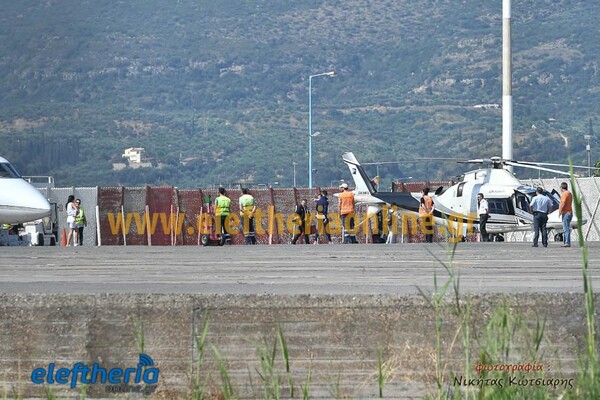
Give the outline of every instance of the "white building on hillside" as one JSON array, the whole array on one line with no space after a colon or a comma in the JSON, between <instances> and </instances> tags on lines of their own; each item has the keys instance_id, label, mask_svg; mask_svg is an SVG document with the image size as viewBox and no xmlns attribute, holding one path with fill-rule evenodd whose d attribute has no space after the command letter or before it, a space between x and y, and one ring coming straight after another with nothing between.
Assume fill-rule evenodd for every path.
<instances>
[{"instance_id":1,"label":"white building on hillside","mask_svg":"<svg viewBox=\"0 0 600 400\"><path fill-rule=\"evenodd\" d=\"M132 148L125 149L124 154L121 156L124 158L128 158L129 162L132 163L138 163L138 164L142 162L142 158L143 152L146 150L143 148L138 148L130 147Z\"/></svg>"}]
</instances>

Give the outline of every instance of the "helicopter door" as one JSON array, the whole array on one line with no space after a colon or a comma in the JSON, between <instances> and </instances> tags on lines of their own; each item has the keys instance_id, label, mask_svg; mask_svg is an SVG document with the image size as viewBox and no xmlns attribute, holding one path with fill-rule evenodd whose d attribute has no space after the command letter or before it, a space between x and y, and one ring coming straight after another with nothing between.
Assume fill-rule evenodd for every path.
<instances>
[{"instance_id":1,"label":"helicopter door","mask_svg":"<svg viewBox=\"0 0 600 400\"><path fill-rule=\"evenodd\" d=\"M513 197L515 204L515 215L518 219L520 223L531 223L533 220L532 214L530 214L529 209L529 197L525 194L521 192L515 190L515 193Z\"/></svg>"}]
</instances>

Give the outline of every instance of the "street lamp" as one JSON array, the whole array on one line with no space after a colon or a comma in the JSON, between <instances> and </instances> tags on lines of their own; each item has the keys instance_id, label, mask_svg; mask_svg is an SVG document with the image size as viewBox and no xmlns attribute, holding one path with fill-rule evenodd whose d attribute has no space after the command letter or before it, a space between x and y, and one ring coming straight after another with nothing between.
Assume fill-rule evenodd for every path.
<instances>
[{"instance_id":1,"label":"street lamp","mask_svg":"<svg viewBox=\"0 0 600 400\"><path fill-rule=\"evenodd\" d=\"M293 162L293 186L295 189L296 185L296 167L297 163L295 162Z\"/></svg>"},{"instance_id":2,"label":"street lamp","mask_svg":"<svg viewBox=\"0 0 600 400\"><path fill-rule=\"evenodd\" d=\"M314 134L312 132L312 78L323 76L327 76L332 77L336 76L335 71L331 71L327 72L313 75L309 75L309 167L308 165L309 173L309 188L313 189L312 188L312 138L318 134L318 132Z\"/></svg>"},{"instance_id":3,"label":"street lamp","mask_svg":"<svg viewBox=\"0 0 600 400\"><path fill-rule=\"evenodd\" d=\"M590 145L591 135L584 135L584 140L588 141L587 142L586 148L587 154L588 174L588 177L591 177L591 149Z\"/></svg>"}]
</instances>

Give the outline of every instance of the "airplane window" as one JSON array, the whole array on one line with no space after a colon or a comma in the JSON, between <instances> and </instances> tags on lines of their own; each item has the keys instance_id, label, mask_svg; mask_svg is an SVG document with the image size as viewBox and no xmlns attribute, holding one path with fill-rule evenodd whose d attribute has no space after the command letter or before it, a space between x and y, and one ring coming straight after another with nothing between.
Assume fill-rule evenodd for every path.
<instances>
[{"instance_id":1,"label":"airplane window","mask_svg":"<svg viewBox=\"0 0 600 400\"><path fill-rule=\"evenodd\" d=\"M457 188L457 197L462 197L463 193L463 189L465 184L465 182L463 182L459 184Z\"/></svg>"},{"instance_id":2,"label":"airplane window","mask_svg":"<svg viewBox=\"0 0 600 400\"><path fill-rule=\"evenodd\" d=\"M13 168L11 164L7 163L0 163L0 178L20 178L20 176L17 171Z\"/></svg>"}]
</instances>

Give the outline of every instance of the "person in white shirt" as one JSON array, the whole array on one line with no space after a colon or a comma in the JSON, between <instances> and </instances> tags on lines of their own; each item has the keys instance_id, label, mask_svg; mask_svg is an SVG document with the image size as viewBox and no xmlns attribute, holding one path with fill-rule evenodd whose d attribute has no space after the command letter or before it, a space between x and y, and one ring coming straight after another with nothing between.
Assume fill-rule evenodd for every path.
<instances>
[{"instance_id":1,"label":"person in white shirt","mask_svg":"<svg viewBox=\"0 0 600 400\"><path fill-rule=\"evenodd\" d=\"M480 242L486 242L490 241L489 236L486 229L487 222L489 218L489 206L487 201L482 193L478 193L477 197L478 203L477 211L480 221L479 227L481 237Z\"/></svg>"},{"instance_id":2,"label":"person in white shirt","mask_svg":"<svg viewBox=\"0 0 600 400\"><path fill-rule=\"evenodd\" d=\"M67 211L67 223L69 230L67 237L67 246L70 246L71 238L73 241L73 246L78 246L78 233L76 224L77 206L75 203L75 199L74 195L69 195L67 202L65 206L65 210Z\"/></svg>"}]
</instances>

